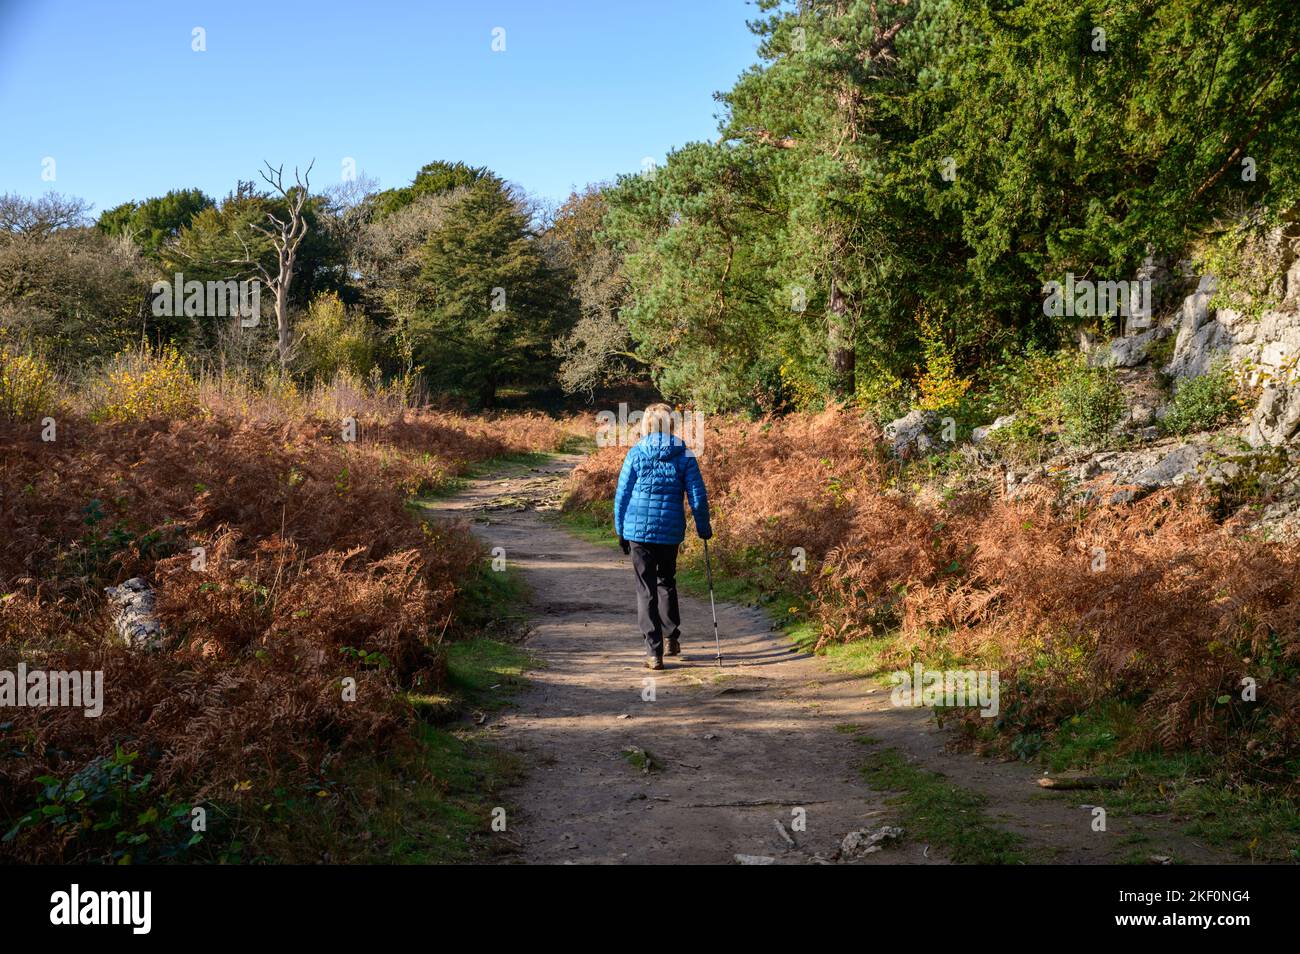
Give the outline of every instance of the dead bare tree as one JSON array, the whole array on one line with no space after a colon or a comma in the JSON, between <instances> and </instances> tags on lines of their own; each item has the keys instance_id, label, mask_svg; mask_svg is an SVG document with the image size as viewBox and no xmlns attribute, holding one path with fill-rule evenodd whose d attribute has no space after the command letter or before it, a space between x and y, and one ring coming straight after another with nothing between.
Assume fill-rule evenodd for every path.
<instances>
[{"instance_id":1,"label":"dead bare tree","mask_svg":"<svg viewBox=\"0 0 1300 954\"><path fill-rule=\"evenodd\" d=\"M277 252L277 269L274 275L254 255L248 254L245 262L258 272L264 285L274 295L277 330L277 352L282 367L290 362L292 350L292 331L289 318L289 302L297 251L308 230L304 209L310 195L310 175L314 160L300 177L298 168L294 168L294 183L286 189L283 179L283 165L274 168L266 161L266 171L260 171L261 176L285 202L288 210L287 222L269 210L266 214L269 224L265 226L253 224L252 228L269 239Z\"/></svg>"},{"instance_id":2,"label":"dead bare tree","mask_svg":"<svg viewBox=\"0 0 1300 954\"><path fill-rule=\"evenodd\" d=\"M91 205L76 197L66 197L52 191L37 199L29 199L17 194L0 194L0 235L22 235L42 240L57 231L86 224Z\"/></svg>"}]
</instances>

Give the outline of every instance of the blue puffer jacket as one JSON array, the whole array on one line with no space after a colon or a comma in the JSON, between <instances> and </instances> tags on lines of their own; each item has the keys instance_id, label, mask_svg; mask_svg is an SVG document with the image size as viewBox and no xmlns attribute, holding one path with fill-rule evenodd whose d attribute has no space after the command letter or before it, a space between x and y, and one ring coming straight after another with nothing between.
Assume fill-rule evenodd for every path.
<instances>
[{"instance_id":1,"label":"blue puffer jacket","mask_svg":"<svg viewBox=\"0 0 1300 954\"><path fill-rule=\"evenodd\" d=\"M615 529L620 537L629 541L645 543L680 544L685 536L684 496L688 496L698 535L703 539L711 537L707 494L696 458L678 437L656 432L645 437L629 451L624 460L614 499Z\"/></svg>"}]
</instances>

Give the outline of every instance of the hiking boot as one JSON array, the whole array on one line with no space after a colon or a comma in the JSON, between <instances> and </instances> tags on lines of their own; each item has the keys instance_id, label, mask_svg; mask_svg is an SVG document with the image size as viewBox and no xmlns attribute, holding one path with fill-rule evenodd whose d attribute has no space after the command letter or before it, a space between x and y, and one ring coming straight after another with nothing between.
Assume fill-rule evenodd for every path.
<instances>
[{"instance_id":1,"label":"hiking boot","mask_svg":"<svg viewBox=\"0 0 1300 954\"><path fill-rule=\"evenodd\" d=\"M653 670L663 670L664 668L662 658L660 655L647 655L645 661L646 668Z\"/></svg>"},{"instance_id":2,"label":"hiking boot","mask_svg":"<svg viewBox=\"0 0 1300 954\"><path fill-rule=\"evenodd\" d=\"M666 655L671 656L677 656L681 654L680 642L678 637L669 637L667 640L667 644Z\"/></svg>"}]
</instances>

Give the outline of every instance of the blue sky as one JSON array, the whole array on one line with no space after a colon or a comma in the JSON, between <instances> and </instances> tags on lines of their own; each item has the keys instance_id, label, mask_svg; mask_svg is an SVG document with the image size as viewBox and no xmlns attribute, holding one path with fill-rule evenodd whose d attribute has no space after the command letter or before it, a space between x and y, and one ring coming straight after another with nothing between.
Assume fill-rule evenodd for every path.
<instances>
[{"instance_id":1,"label":"blue sky","mask_svg":"<svg viewBox=\"0 0 1300 954\"><path fill-rule=\"evenodd\" d=\"M0 0L0 191L35 195L52 189L92 201L97 209L194 185L217 198L256 174L264 158L289 167L316 159L313 187L338 181L347 156L384 188L406 184L426 161L445 159L485 165L537 196L560 200L574 187L639 169L645 156L660 161L671 148L716 134L714 96L755 60L756 41L744 22L758 14L745 0L426 0L361 2L277 0L111 0ZM192 50L193 28L206 30L206 52ZM491 51L495 27L505 29L505 52ZM42 179L45 157L55 159L53 183Z\"/></svg>"}]
</instances>

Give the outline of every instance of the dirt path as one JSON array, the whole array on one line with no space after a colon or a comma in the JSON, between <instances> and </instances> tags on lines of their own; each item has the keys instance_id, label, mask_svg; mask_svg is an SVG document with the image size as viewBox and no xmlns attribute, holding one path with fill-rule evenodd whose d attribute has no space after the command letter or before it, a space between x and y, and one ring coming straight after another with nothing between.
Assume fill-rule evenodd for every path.
<instances>
[{"instance_id":1,"label":"dirt path","mask_svg":"<svg viewBox=\"0 0 1300 954\"><path fill-rule=\"evenodd\" d=\"M845 833L895 821L888 793L870 791L857 770L869 750L854 738L860 733L898 750L911 762L987 796L989 818L1025 839L1025 856L1038 861L1093 863L1116 861L1135 849L1188 861L1218 860L1214 854L1175 834L1157 817L1110 818L1106 832L1093 832L1087 792L1048 796L1039 790L1034 769L944 751L945 737L924 711L893 708L887 690L872 680L829 673L821 659L795 651L761 610L728 604L717 606L724 645L724 669L716 668L708 602L682 597L683 654L657 674L643 669L629 561L619 552L579 539L556 524L552 516L576 457L558 457L546 465L501 477L473 480L461 494L432 506L441 516L466 516L489 547L503 547L507 562L521 570L533 593L528 649L540 660L525 691L483 728L497 744L521 753L530 770L511 798L510 832L521 843L518 860L548 863L733 863L739 854L786 864L836 860ZM900 845L857 859L862 863L946 864L943 850L907 836ZM805 831L794 825L799 808L807 818Z\"/></svg>"}]
</instances>

